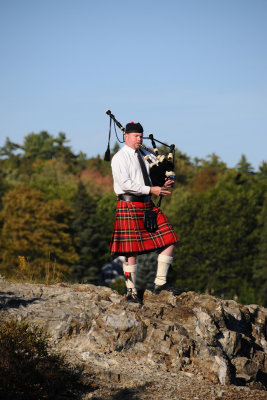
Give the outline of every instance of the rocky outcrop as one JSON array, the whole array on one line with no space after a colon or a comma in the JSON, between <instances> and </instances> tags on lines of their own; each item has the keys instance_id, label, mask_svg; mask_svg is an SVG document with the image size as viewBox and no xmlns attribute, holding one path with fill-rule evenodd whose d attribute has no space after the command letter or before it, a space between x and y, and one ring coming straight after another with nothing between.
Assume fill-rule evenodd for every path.
<instances>
[{"instance_id":1,"label":"rocky outcrop","mask_svg":"<svg viewBox=\"0 0 267 400\"><path fill-rule=\"evenodd\" d=\"M125 302L124 298L109 288L90 285L50 285L12 283L2 280L0 284L0 315L29 321L43 327L51 336L52 343L65 352L72 361L100 368L117 379L121 379L121 366L117 359L124 356L125 366L129 362L153 368L162 367L171 374L181 372L188 376L198 375L221 385L232 384L263 388L267 377L267 309L256 305L243 306L233 301L221 300L211 296L192 292L184 292L177 296L165 291L156 296L147 290L143 295L143 306Z\"/></svg>"}]
</instances>

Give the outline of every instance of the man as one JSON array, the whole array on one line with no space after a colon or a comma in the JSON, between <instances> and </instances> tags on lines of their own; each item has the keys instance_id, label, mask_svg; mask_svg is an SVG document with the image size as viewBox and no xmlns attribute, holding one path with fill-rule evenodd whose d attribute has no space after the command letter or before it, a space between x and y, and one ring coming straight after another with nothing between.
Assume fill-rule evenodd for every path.
<instances>
[{"instance_id":1,"label":"man","mask_svg":"<svg viewBox=\"0 0 267 400\"><path fill-rule=\"evenodd\" d=\"M167 189L173 185L173 180L167 179L163 187L153 186L149 177L149 164L145 161L140 153L139 149L142 143L143 135L143 128L140 123L136 123L131 122L126 125L125 133L125 146L114 155L111 163L114 185L114 190L118 197L117 208L113 234L110 245L110 252L114 255L124 255L125 259L123 267L127 291L126 297L127 301L139 302L136 287L136 276L137 268L136 259L138 254L159 250L157 273L155 279L153 292L158 293L162 290L167 289L167 275L169 267L173 260L173 253L175 244L179 241L179 239L165 215L155 206L151 199L151 195L162 196L168 196L171 192ZM157 213L157 221L158 229L153 232L148 232L144 227L144 212L151 209Z\"/></svg>"}]
</instances>

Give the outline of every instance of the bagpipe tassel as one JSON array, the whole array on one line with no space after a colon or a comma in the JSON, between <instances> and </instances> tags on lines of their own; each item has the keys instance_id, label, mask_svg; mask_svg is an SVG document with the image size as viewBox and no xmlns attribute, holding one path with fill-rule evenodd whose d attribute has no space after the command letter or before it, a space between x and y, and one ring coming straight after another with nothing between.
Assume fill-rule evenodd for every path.
<instances>
[{"instance_id":1,"label":"bagpipe tassel","mask_svg":"<svg viewBox=\"0 0 267 400\"><path fill-rule=\"evenodd\" d=\"M104 156L104 160L106 161L110 161L110 148L108 143L108 146Z\"/></svg>"}]
</instances>

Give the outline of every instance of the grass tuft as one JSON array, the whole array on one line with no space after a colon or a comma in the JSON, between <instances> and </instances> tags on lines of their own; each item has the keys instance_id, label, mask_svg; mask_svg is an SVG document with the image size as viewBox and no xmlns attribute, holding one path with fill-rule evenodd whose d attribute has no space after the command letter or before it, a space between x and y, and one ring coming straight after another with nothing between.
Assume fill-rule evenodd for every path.
<instances>
[{"instance_id":1,"label":"grass tuft","mask_svg":"<svg viewBox=\"0 0 267 400\"><path fill-rule=\"evenodd\" d=\"M91 391L89 386L84 385L80 379L81 375L68 366L63 356L51 350L48 340L48 336L44 333L43 329L36 326L32 326L26 322L20 322L16 320L2 320L0 323L0 398L8 400L36 400L40 399L49 400L55 399L58 395L62 396L71 394L71 399L76 399L79 391Z\"/></svg>"}]
</instances>

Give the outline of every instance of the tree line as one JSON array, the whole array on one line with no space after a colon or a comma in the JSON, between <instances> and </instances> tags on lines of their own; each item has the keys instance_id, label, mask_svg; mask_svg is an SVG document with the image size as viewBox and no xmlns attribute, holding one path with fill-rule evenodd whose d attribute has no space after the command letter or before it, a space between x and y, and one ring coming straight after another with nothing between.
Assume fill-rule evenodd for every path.
<instances>
[{"instance_id":1,"label":"tree line","mask_svg":"<svg viewBox=\"0 0 267 400\"><path fill-rule=\"evenodd\" d=\"M112 259L107 250L112 232L116 206L116 196L114 195L110 165L99 156L88 159L84 153L74 154L64 133L60 133L55 137L45 131L27 135L21 145L7 139L0 151L0 273L8 278L16 276L25 268L33 279L43 279L49 270L59 279L66 279L73 282L100 283L101 268ZM164 198L161 207L169 218L180 238L169 275L172 284L185 289L209 293L223 298L234 299L242 303L256 303L267 306L267 163L263 162L256 172L243 154L235 168L230 168L214 153L203 159L193 159L176 148L175 164L176 182L170 198ZM156 267L156 254L139 256L139 287L149 287L146 276L152 281ZM116 142L111 157L120 148Z\"/></svg>"}]
</instances>

